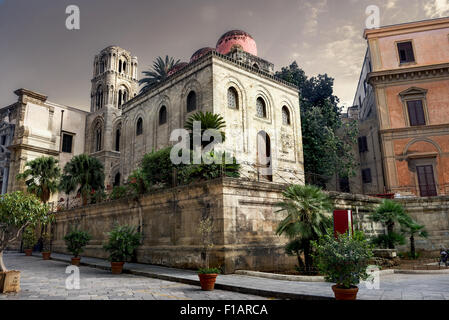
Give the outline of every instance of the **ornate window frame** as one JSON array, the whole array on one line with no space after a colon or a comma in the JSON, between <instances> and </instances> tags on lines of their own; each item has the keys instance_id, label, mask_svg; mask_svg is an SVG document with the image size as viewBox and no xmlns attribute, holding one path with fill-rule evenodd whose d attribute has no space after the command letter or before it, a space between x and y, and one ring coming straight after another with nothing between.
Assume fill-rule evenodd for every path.
<instances>
[{"instance_id":1,"label":"ornate window frame","mask_svg":"<svg viewBox=\"0 0 449 320\"><path fill-rule=\"evenodd\" d=\"M405 122L405 127L411 127L410 120L410 116L408 110L408 101L414 101L421 100L424 114L425 122L425 126L430 124L428 111L427 100L427 96L428 90L416 87L412 87L400 93L399 94L399 98L400 96L403 106L403 114Z\"/></svg>"}]
</instances>

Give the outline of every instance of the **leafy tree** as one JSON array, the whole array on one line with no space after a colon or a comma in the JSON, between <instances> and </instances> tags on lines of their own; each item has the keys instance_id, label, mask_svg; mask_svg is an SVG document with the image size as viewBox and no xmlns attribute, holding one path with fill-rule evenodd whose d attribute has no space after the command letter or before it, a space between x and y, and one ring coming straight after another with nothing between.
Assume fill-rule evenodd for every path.
<instances>
[{"instance_id":1,"label":"leafy tree","mask_svg":"<svg viewBox=\"0 0 449 320\"><path fill-rule=\"evenodd\" d=\"M225 142L225 133L221 130L227 127L225 121L221 115L215 114L208 112L204 113L201 111L190 116L186 123L185 128L186 130L190 131L191 135L191 148L193 148L193 136L194 122L201 122L201 138L207 130L214 132L218 135L221 135L222 140L221 143ZM204 149L204 147L211 143L211 141L201 141L201 145Z\"/></svg>"},{"instance_id":2,"label":"leafy tree","mask_svg":"<svg viewBox=\"0 0 449 320\"><path fill-rule=\"evenodd\" d=\"M47 223L51 222L52 218L47 205L42 203L35 195L22 193L21 191L0 196L0 272L6 272L7 270L3 260L3 253L7 246L16 240L20 237L24 229L30 226L35 226L39 223L47 224Z\"/></svg>"},{"instance_id":3,"label":"leafy tree","mask_svg":"<svg viewBox=\"0 0 449 320\"><path fill-rule=\"evenodd\" d=\"M310 272L313 264L311 246L311 242L317 240L325 234L327 229L333 224L329 214L332 210L332 204L328 196L318 187L308 185L304 186L298 185L292 185L283 192L284 200L276 205L281 208L276 212L284 212L288 215L281 221L276 231L278 235L287 235L291 241L286 248L286 252L295 252L298 259L299 267L304 266L306 272ZM301 254L304 253L304 262L302 261Z\"/></svg>"},{"instance_id":4,"label":"leafy tree","mask_svg":"<svg viewBox=\"0 0 449 320\"><path fill-rule=\"evenodd\" d=\"M334 79L325 74L316 77L308 78L303 70L299 68L297 63L293 62L290 66L282 69L276 76L299 87L304 155L305 169L309 183L324 187L327 181L335 174L345 178L354 174L355 160L352 147L356 140L358 133L355 121L343 123L341 116L342 109L338 106L339 102L333 91ZM316 176L320 177L317 179L311 179Z\"/></svg>"},{"instance_id":5,"label":"leafy tree","mask_svg":"<svg viewBox=\"0 0 449 320\"><path fill-rule=\"evenodd\" d=\"M401 225L401 230L403 234L405 234L409 235L410 245L410 256L412 259L416 259L417 257L415 246L415 237L419 237L426 238L428 237L428 233L425 229L425 225L420 225L416 222L411 219L408 221L403 225Z\"/></svg>"},{"instance_id":6,"label":"leafy tree","mask_svg":"<svg viewBox=\"0 0 449 320\"><path fill-rule=\"evenodd\" d=\"M406 226L411 223L411 218L405 211L401 204L392 200L385 199L379 207L370 215L370 219L375 222L379 222L384 224L387 228L387 234L385 239L387 240L389 249L394 249L396 240L394 240L397 236L394 231L395 224L398 223L403 226Z\"/></svg>"},{"instance_id":7,"label":"leafy tree","mask_svg":"<svg viewBox=\"0 0 449 320\"><path fill-rule=\"evenodd\" d=\"M26 163L26 170L22 173L17 175L17 180L24 180L27 187L27 191L37 196L43 203L47 203L50 198L52 193L55 193L58 189L59 180L61 173L58 164L58 160L52 157L41 157Z\"/></svg>"},{"instance_id":8,"label":"leafy tree","mask_svg":"<svg viewBox=\"0 0 449 320\"><path fill-rule=\"evenodd\" d=\"M74 191L81 195L83 200L83 205L87 205L90 193L104 190L104 183L105 177L103 164L97 159L84 154L73 157L70 162L68 162L64 168L60 187L67 195Z\"/></svg>"},{"instance_id":9,"label":"leafy tree","mask_svg":"<svg viewBox=\"0 0 449 320\"><path fill-rule=\"evenodd\" d=\"M154 62L151 70L141 72L146 76L140 80L139 84L145 86L141 90L141 92L147 91L152 87L164 81L168 76L169 71L175 66L179 65L180 61L166 55L165 60L159 56Z\"/></svg>"}]
</instances>

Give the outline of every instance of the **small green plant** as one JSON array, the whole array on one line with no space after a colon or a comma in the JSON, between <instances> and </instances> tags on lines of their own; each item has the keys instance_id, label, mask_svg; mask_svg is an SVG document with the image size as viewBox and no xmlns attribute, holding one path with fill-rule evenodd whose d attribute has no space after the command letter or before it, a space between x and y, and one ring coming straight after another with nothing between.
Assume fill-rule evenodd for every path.
<instances>
[{"instance_id":1,"label":"small green plant","mask_svg":"<svg viewBox=\"0 0 449 320\"><path fill-rule=\"evenodd\" d=\"M313 246L315 250L314 258L317 263L317 267L329 282L336 283L338 287L346 289L354 287L360 283L360 280L365 280L370 276L367 272L367 268L369 264L369 260L373 255L371 246L361 232L356 232L353 238L350 234L340 235L337 240L333 235L328 234L323 237L317 242L313 242Z\"/></svg>"},{"instance_id":2,"label":"small green plant","mask_svg":"<svg viewBox=\"0 0 449 320\"><path fill-rule=\"evenodd\" d=\"M128 179L128 183L126 187L127 189L127 195L131 195L134 199L146 193L150 190L150 184L144 173L143 169L139 168L132 172Z\"/></svg>"},{"instance_id":3,"label":"small green plant","mask_svg":"<svg viewBox=\"0 0 449 320\"><path fill-rule=\"evenodd\" d=\"M33 249L36 243L37 239L35 232L35 228L33 226L29 226L24 230L22 238L23 242L23 249Z\"/></svg>"},{"instance_id":4,"label":"small green plant","mask_svg":"<svg viewBox=\"0 0 449 320\"><path fill-rule=\"evenodd\" d=\"M126 226L122 226L116 225L112 231L108 233L108 243L104 245L104 249L110 253L109 260L112 262L125 262L132 257L135 250L140 244L141 238L141 234L137 232L135 227L124 225Z\"/></svg>"},{"instance_id":5,"label":"small green plant","mask_svg":"<svg viewBox=\"0 0 449 320\"><path fill-rule=\"evenodd\" d=\"M125 186L118 186L114 187L110 195L109 196L110 200L116 200L124 198L128 196L128 188Z\"/></svg>"},{"instance_id":6,"label":"small green plant","mask_svg":"<svg viewBox=\"0 0 449 320\"><path fill-rule=\"evenodd\" d=\"M67 234L64 238L65 241L67 246L68 251L72 253L75 258L78 258L81 252L82 254L83 250L83 249L88 243L91 239L91 237L87 232L79 230L74 230Z\"/></svg>"},{"instance_id":7,"label":"small green plant","mask_svg":"<svg viewBox=\"0 0 449 320\"><path fill-rule=\"evenodd\" d=\"M201 268L198 270L198 274L220 274L221 272L222 271L218 268Z\"/></svg>"},{"instance_id":8,"label":"small green plant","mask_svg":"<svg viewBox=\"0 0 449 320\"><path fill-rule=\"evenodd\" d=\"M42 246L43 244L42 251L43 252L50 252L51 250L51 235L50 231L44 231L41 236L42 240Z\"/></svg>"},{"instance_id":9,"label":"small green plant","mask_svg":"<svg viewBox=\"0 0 449 320\"><path fill-rule=\"evenodd\" d=\"M371 239L371 243L377 248L388 249L392 246L394 247L397 245L404 245L405 243L405 237L402 235L395 232L391 232L390 234L386 234L377 236Z\"/></svg>"},{"instance_id":10,"label":"small green plant","mask_svg":"<svg viewBox=\"0 0 449 320\"><path fill-rule=\"evenodd\" d=\"M205 269L209 269L209 250L213 248L214 244L213 243L212 235L213 227L213 222L211 218L209 217L202 217L199 223L198 230L201 236L202 250L202 254L204 262L204 266L203 270Z\"/></svg>"}]
</instances>

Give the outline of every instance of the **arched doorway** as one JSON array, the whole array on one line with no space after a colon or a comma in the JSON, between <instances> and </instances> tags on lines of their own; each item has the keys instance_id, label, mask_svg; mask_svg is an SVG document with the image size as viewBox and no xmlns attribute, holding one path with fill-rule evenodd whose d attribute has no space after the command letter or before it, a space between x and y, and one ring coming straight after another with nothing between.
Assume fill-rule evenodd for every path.
<instances>
[{"instance_id":1,"label":"arched doorway","mask_svg":"<svg viewBox=\"0 0 449 320\"><path fill-rule=\"evenodd\" d=\"M258 179L273 182L272 169L271 141L270 137L265 131L258 132L257 141L257 157L258 175Z\"/></svg>"}]
</instances>

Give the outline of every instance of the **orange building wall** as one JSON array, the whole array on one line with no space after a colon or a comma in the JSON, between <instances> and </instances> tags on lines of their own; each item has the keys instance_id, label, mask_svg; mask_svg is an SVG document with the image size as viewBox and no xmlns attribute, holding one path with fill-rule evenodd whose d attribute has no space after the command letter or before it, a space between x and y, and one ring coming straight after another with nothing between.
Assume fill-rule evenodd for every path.
<instances>
[{"instance_id":1,"label":"orange building wall","mask_svg":"<svg viewBox=\"0 0 449 320\"><path fill-rule=\"evenodd\" d=\"M409 40L413 40L415 52L416 64L410 65L406 65L406 67L415 66L422 66L436 64L447 63L449 60L449 28L445 28L443 29L411 33L400 35L384 37L379 38L378 41L379 50L381 53L381 67L374 70L375 71L380 71L396 69L400 69L396 42Z\"/></svg>"},{"instance_id":2,"label":"orange building wall","mask_svg":"<svg viewBox=\"0 0 449 320\"><path fill-rule=\"evenodd\" d=\"M406 127L406 122L403 103L399 94L413 86L428 90L426 101L427 101L427 106L429 117L429 125L449 124L449 80L438 80L440 81L415 83L413 85L409 84L398 86L391 86L386 88L386 93L387 103L389 111L391 128L402 128Z\"/></svg>"}]
</instances>

